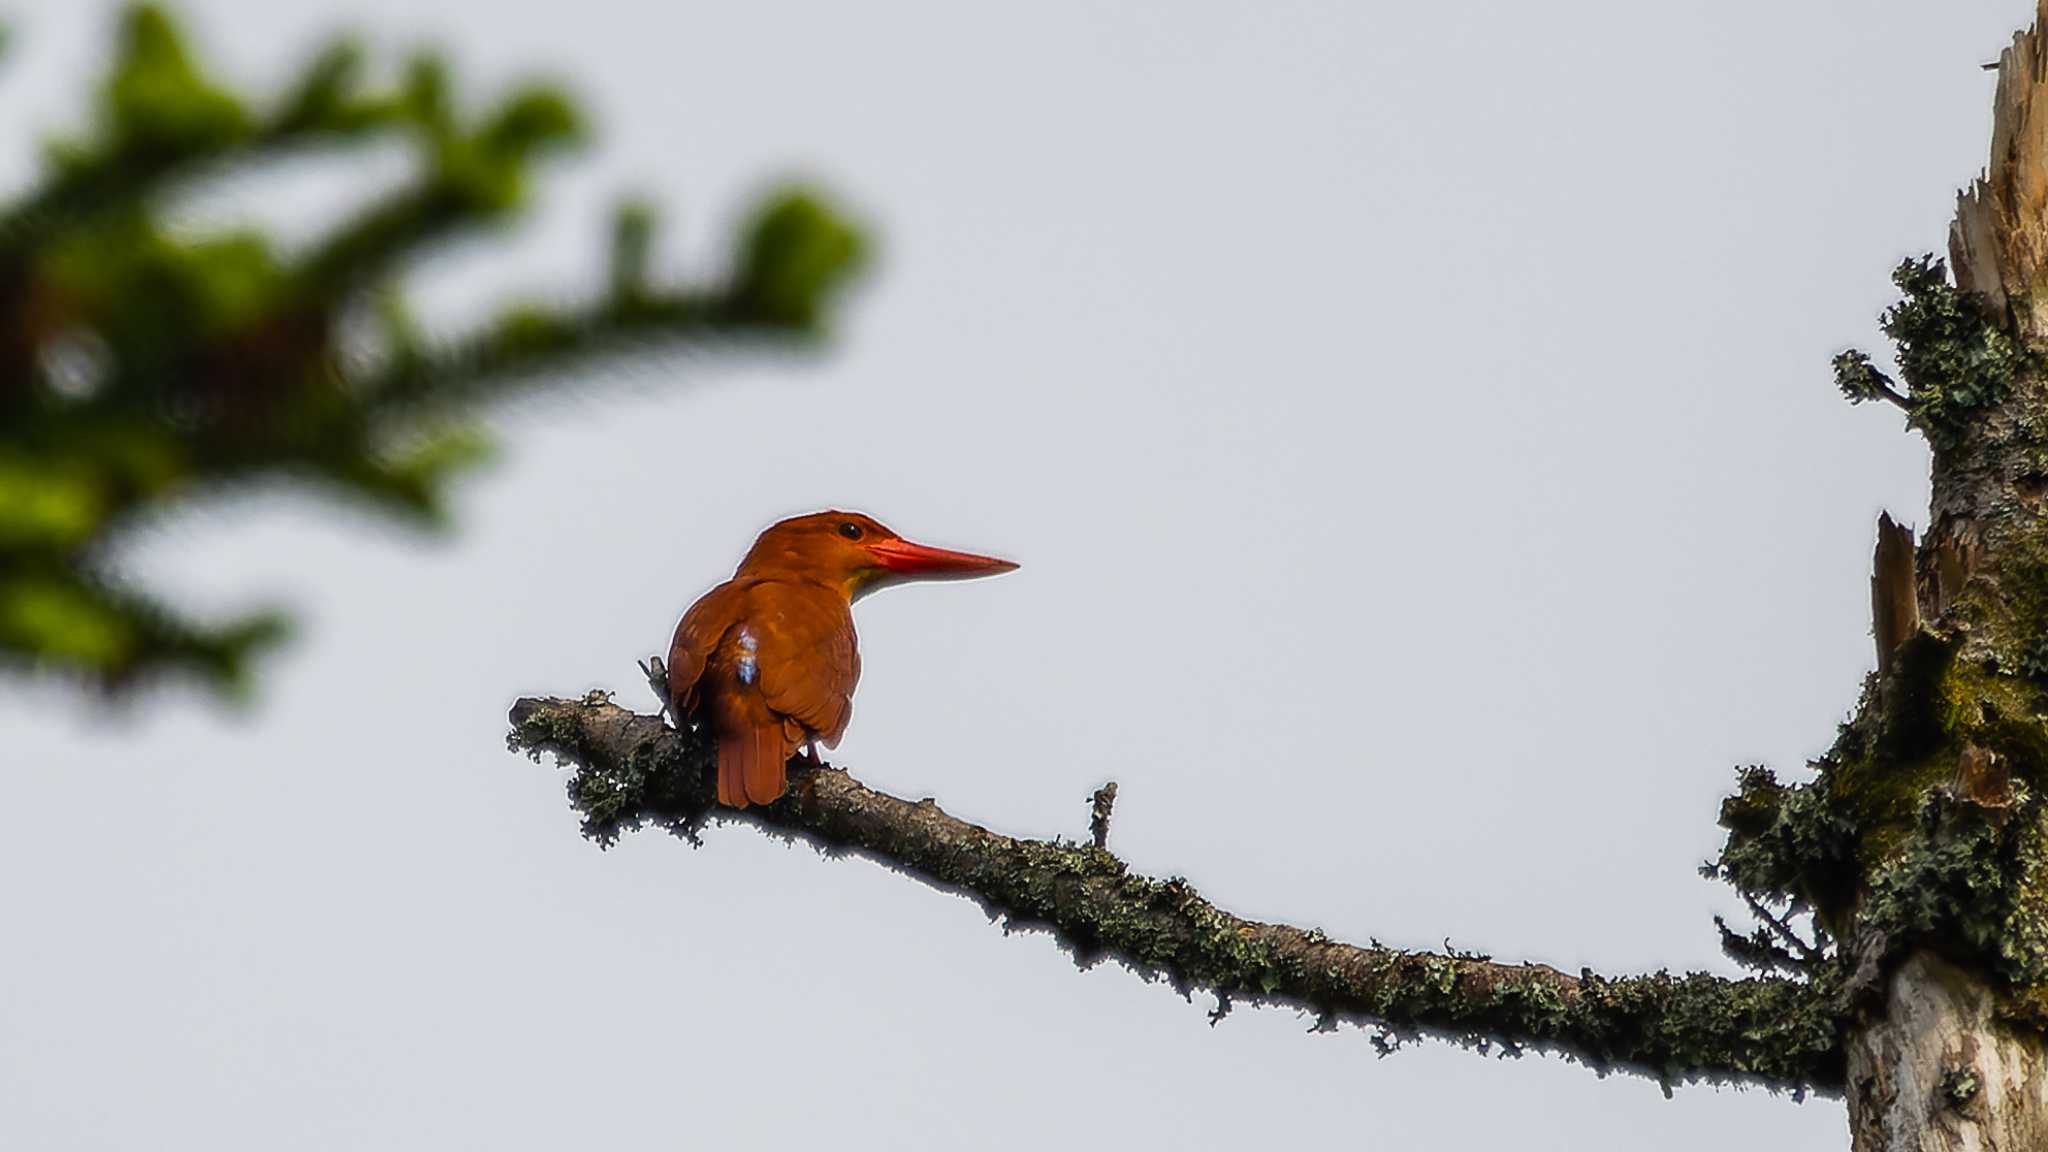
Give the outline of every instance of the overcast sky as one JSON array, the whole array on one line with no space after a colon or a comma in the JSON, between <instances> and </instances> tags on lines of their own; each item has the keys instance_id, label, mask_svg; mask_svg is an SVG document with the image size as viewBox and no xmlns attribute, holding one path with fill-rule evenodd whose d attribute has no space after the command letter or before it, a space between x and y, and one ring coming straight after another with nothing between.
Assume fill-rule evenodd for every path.
<instances>
[{"instance_id":1,"label":"overcast sky","mask_svg":"<svg viewBox=\"0 0 2048 1152\"><path fill-rule=\"evenodd\" d=\"M505 753L503 713L516 695L607 687L646 707L633 659L663 649L675 619L777 516L834 504L866 509L911 536L1020 558L1003 580L892 591L860 605L865 676L839 760L869 783L1020 835L1083 834L1091 789L1121 782L1114 845L1144 872L1183 875L1230 910L1416 948L1455 944L1572 969L1728 971L1710 920L1738 902L1696 874L1737 763L1793 770L1828 744L1871 662L1866 565L1879 509L1924 522L1926 454L1889 408L1843 404L1827 363L1846 344L1872 346L1896 261L1942 245L1955 188L1983 163L1994 55L2034 6L2024 0L1262 4L454 2L188 3L207 50L247 81L279 80L326 29L360 25L392 51L423 40L451 49L474 93L536 68L571 79L599 118L600 145L546 185L546 206L506 248L467 247L429 270L421 289L445 321L503 293L590 285L612 194L645 191L686 221L668 254L702 258L748 193L789 172L820 177L874 224L882 256L827 357L594 372L588 391L503 412L503 461L463 491L459 533L427 542L305 498L242 501L164 525L133 559L209 609L283 598L308 621L244 716L176 692L115 715L54 685L0 684L7 799L0 807L0 1145L29 1149L845 1148L1279 1145L1454 1149L1841 1149L1841 1104L1596 1075L1555 1058L1491 1059L1435 1044L1378 1060L1364 1032L1248 1008L1223 1021L1111 964L1082 973L1044 935L1006 938L971 905L879 869L723 826L698 850L654 832L602 852L579 838L556 770ZM67 0L17 0L13 50L0 76L0 179L19 187L41 134L71 122L108 35L108 10ZM231 189L189 206L196 219L259 214L301 234L380 177L376 163Z\"/></svg>"}]
</instances>

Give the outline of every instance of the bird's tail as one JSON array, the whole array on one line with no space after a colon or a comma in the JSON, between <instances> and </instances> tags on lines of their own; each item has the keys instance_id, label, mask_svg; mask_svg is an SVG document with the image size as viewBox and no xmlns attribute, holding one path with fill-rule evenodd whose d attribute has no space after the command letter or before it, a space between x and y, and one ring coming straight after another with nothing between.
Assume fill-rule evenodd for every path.
<instances>
[{"instance_id":1,"label":"bird's tail","mask_svg":"<svg viewBox=\"0 0 2048 1152\"><path fill-rule=\"evenodd\" d=\"M787 783L787 762L791 751L781 725L775 724L720 736L717 748L717 800L722 805L739 808L754 804L770 804L785 794Z\"/></svg>"}]
</instances>

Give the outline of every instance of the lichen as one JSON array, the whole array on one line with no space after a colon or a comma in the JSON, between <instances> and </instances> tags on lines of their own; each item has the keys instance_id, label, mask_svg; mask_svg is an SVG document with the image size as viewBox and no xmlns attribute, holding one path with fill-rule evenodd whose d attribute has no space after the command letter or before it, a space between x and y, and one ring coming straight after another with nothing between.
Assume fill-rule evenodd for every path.
<instances>
[{"instance_id":1,"label":"lichen","mask_svg":"<svg viewBox=\"0 0 2048 1152\"><path fill-rule=\"evenodd\" d=\"M1981 1090L1981 1080L1973 1068L1957 1067L1946 1070L1943 1075L1940 1088L1944 1097L1952 1107L1961 1107L1975 1099Z\"/></svg>"},{"instance_id":2,"label":"lichen","mask_svg":"<svg viewBox=\"0 0 2048 1152\"><path fill-rule=\"evenodd\" d=\"M1962 801L1943 789L1931 790L1914 835L1901 841L1898 848L1873 864L1859 916L1859 931L1885 939L1927 946L1950 957L1981 961L2014 989L2048 984L2048 940L2033 909L2039 889L2041 828L2036 803L2021 796L2018 814Z\"/></svg>"},{"instance_id":3,"label":"lichen","mask_svg":"<svg viewBox=\"0 0 2048 1152\"><path fill-rule=\"evenodd\" d=\"M1880 327L1894 343L1896 363L1907 387L1901 396L1890 377L1876 368L1867 354L1851 348L1834 358L1836 384L1852 402L1894 398L1902 399L1913 425L1921 430L1938 452L1957 446L1975 413L2002 402L2020 373L2030 365L2030 355L1974 299L1950 285L1945 262L1930 255L1901 262L1891 277L1903 296L1880 316Z\"/></svg>"},{"instance_id":4,"label":"lichen","mask_svg":"<svg viewBox=\"0 0 2048 1152\"><path fill-rule=\"evenodd\" d=\"M1710 870L1757 902L1807 910L1826 934L1859 942L1853 956L1832 951L1811 968L1847 980L1852 966L1877 958L1881 966L1920 948L1978 968L1996 980L2011 1018L2040 1018L2036 1004L2048 1004L2048 788L2048 685L2017 656L2041 645L2048 616L2048 552L2015 545L1998 568L1983 571L1938 630L1924 628L1897 649L1888 675L1868 680L1862 701L1808 781L1787 785L1762 768L1745 769L1720 815L1729 838ZM1761 966L1783 957L1760 935L1734 937L1730 951Z\"/></svg>"},{"instance_id":5,"label":"lichen","mask_svg":"<svg viewBox=\"0 0 2048 1152\"><path fill-rule=\"evenodd\" d=\"M580 715L556 701L524 701L512 711L508 747L537 759L551 754L559 763L575 767L565 787L571 804L583 817L582 834L606 846L615 842L620 834L652 820L683 822L703 805L690 794L703 784L711 754L707 741L695 731L676 732L658 724L654 732L640 732L622 749L601 738ZM593 692L584 699L585 706L604 701L605 693Z\"/></svg>"}]
</instances>

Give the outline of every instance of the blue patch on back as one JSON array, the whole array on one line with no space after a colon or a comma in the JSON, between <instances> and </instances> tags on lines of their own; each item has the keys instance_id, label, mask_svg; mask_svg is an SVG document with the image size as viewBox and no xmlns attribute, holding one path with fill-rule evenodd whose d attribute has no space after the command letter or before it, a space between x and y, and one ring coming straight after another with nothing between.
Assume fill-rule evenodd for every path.
<instances>
[{"instance_id":1,"label":"blue patch on back","mask_svg":"<svg viewBox=\"0 0 2048 1152\"><path fill-rule=\"evenodd\" d=\"M737 674L742 684L753 685L758 679L758 664L755 655L758 648L758 641L748 629L743 626L738 633L737 642L742 654L737 663Z\"/></svg>"}]
</instances>

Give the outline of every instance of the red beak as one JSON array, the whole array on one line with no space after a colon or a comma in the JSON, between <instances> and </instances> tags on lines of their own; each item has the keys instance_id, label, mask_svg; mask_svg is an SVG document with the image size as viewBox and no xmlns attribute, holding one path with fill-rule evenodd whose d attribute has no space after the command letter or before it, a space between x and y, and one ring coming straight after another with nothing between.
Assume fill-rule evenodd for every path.
<instances>
[{"instance_id":1,"label":"red beak","mask_svg":"<svg viewBox=\"0 0 2048 1152\"><path fill-rule=\"evenodd\" d=\"M882 539L868 545L868 550L883 568L894 574L917 579L961 579L1003 573L1019 568L1016 563L996 558L927 546L900 539Z\"/></svg>"}]
</instances>

